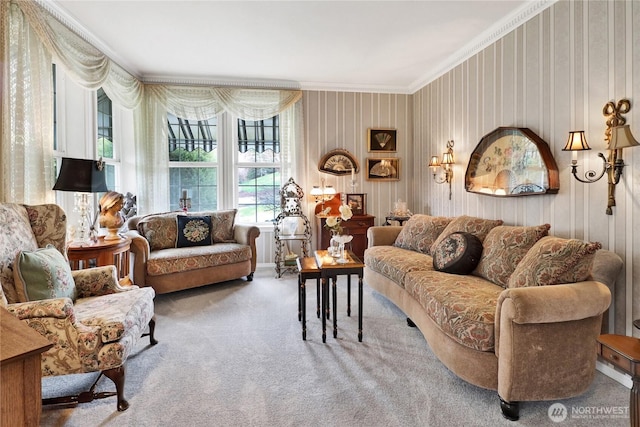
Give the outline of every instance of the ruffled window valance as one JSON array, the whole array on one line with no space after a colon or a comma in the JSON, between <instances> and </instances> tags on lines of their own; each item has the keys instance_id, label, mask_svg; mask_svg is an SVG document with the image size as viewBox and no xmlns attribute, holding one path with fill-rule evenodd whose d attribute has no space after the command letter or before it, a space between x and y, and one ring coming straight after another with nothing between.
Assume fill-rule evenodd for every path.
<instances>
[{"instance_id":1,"label":"ruffled window valance","mask_svg":"<svg viewBox=\"0 0 640 427\"><path fill-rule=\"evenodd\" d=\"M156 191L168 189L168 159L165 128L167 111L181 118L203 120L225 111L246 120L262 120L281 114L282 147L301 139L301 91L153 84L145 84L116 63L54 15L45 2L22 0L11 0L2 4L4 67L3 73L8 76L18 67L31 74L29 82L3 79L3 92L10 95L3 99L2 125L4 129L14 129L17 121L38 122L37 126L44 129L53 127L52 115L40 106L50 103L51 93L45 80L50 79L50 61L33 61L34 52L45 51L52 55L77 84L90 90L103 89L114 103L134 111L134 117L138 194L154 194L154 202L146 205L144 198L138 197L140 211L166 209L169 201ZM6 158L8 152L24 157L26 152L35 149L50 161L53 155L52 150L43 148L48 144L52 147L52 134L39 139L38 143L27 138L37 138L32 131L19 136L15 131L9 132L2 131L2 157ZM45 189L36 194L24 190L17 196L14 187L18 184L3 182L0 198L5 199L9 193L13 200L34 203L51 200L51 178L45 178ZM2 161L3 176L11 175L12 162ZM40 82L29 89L29 96L19 96L30 82ZM35 165L25 165L24 170L32 170ZM42 179L36 184L42 188ZM285 176L293 171L283 171ZM43 162L40 158L39 169Z\"/></svg>"}]
</instances>

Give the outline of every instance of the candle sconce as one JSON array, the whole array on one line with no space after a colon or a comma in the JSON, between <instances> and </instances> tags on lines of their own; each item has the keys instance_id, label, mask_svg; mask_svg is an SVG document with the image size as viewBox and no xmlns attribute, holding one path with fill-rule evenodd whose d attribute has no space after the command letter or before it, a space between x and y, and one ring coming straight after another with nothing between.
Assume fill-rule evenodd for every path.
<instances>
[{"instance_id":1,"label":"candle sconce","mask_svg":"<svg viewBox=\"0 0 640 427\"><path fill-rule=\"evenodd\" d=\"M608 199L606 211L606 215L612 215L612 207L616 205L615 196L615 187L620 181L623 169L625 165L622 158L622 149L640 145L631 134L630 126L625 124L627 120L621 115L630 112L631 105L629 99L622 99L616 103L610 101L603 107L603 114L606 118L605 142L608 146L608 154L607 158L603 153L597 153L603 162L601 173L591 170L586 171L583 178L579 177L577 171L577 160L572 160L571 167L574 178L580 182L589 184L598 181L606 174L608 182ZM583 151L591 149L587 143L584 131L570 131L567 143L562 151Z\"/></svg>"},{"instance_id":2,"label":"candle sconce","mask_svg":"<svg viewBox=\"0 0 640 427\"><path fill-rule=\"evenodd\" d=\"M446 145L448 150L442 155L442 160L441 162L438 156L432 156L428 165L432 172L434 181L438 184L449 183L449 200L451 200L452 194L452 185L453 171L452 166L454 162L453 152L454 140L449 140ZM438 168L443 168L443 174L437 177Z\"/></svg>"}]
</instances>

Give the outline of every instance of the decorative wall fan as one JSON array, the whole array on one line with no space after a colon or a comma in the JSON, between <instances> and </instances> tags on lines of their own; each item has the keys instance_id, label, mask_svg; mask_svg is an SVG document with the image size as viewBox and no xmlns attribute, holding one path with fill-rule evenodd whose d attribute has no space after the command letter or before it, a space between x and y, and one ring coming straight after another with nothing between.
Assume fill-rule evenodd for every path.
<instances>
[{"instance_id":1,"label":"decorative wall fan","mask_svg":"<svg viewBox=\"0 0 640 427\"><path fill-rule=\"evenodd\" d=\"M359 165L356 159L348 150L340 149L334 149L323 156L319 162L318 167L319 171L339 176L351 174L353 169L357 174L359 171Z\"/></svg>"}]
</instances>

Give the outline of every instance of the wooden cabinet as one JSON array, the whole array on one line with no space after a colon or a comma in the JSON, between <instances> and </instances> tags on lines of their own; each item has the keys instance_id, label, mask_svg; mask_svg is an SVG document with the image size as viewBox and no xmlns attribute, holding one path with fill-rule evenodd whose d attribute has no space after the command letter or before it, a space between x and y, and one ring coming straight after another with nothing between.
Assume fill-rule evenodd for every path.
<instances>
[{"instance_id":1,"label":"wooden cabinet","mask_svg":"<svg viewBox=\"0 0 640 427\"><path fill-rule=\"evenodd\" d=\"M366 234L369 227L373 226L375 217L371 215L354 215L349 221L342 221L343 233L354 236L350 246L352 251L363 262L364 252L367 247L368 243ZM316 227L317 245L318 249L327 249L330 243L331 233L325 226L327 216L316 215Z\"/></svg>"},{"instance_id":2,"label":"wooden cabinet","mask_svg":"<svg viewBox=\"0 0 640 427\"><path fill-rule=\"evenodd\" d=\"M5 308L0 308L0 319L2 342L0 349L0 368L2 372L0 384L0 407L2 408L0 420L0 426L39 426L41 411L41 358L40 354L53 346L48 340L26 324L12 315Z\"/></svg>"}]
</instances>

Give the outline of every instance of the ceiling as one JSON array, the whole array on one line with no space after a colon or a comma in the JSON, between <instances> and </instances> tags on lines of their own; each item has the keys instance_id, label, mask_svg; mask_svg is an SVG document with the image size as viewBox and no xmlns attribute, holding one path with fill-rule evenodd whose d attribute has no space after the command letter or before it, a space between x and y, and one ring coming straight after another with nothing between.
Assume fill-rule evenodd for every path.
<instances>
[{"instance_id":1,"label":"ceiling","mask_svg":"<svg viewBox=\"0 0 640 427\"><path fill-rule=\"evenodd\" d=\"M309 89L412 93L550 5L554 0L519 1L513 0L491 1L395 1L193 1L141 0L137 1L53 0L47 5L68 24L127 70L145 82L232 84L250 83L254 85Z\"/></svg>"}]
</instances>

